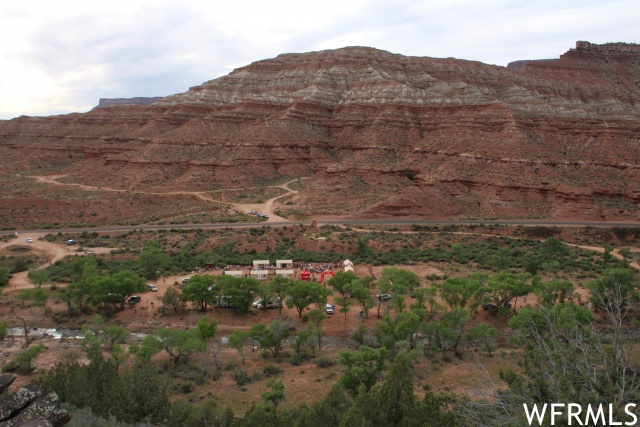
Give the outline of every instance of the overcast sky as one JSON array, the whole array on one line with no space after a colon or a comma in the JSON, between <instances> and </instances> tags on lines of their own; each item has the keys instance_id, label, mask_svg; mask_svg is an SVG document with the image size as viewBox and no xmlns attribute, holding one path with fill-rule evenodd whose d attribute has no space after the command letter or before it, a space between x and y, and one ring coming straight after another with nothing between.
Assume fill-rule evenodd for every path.
<instances>
[{"instance_id":1,"label":"overcast sky","mask_svg":"<svg viewBox=\"0 0 640 427\"><path fill-rule=\"evenodd\" d=\"M640 0L359 0L326 0L318 2L299 0L175 0L81 0L0 0L0 120L25 115L47 115L87 111L97 105L99 98L162 96L184 92L190 87L229 73L235 68L282 53L311 51L357 45L374 47L409 56L452 57L500 65L519 59L556 58L582 40L598 43L615 42L640 43Z\"/></svg>"}]
</instances>

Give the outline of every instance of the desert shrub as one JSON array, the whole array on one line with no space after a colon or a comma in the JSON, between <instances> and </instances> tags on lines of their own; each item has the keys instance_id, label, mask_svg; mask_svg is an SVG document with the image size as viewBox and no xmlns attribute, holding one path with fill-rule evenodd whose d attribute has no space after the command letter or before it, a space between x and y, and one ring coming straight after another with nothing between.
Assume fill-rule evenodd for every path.
<instances>
[{"instance_id":1,"label":"desert shrub","mask_svg":"<svg viewBox=\"0 0 640 427\"><path fill-rule=\"evenodd\" d=\"M323 356L315 359L314 363L319 367L321 368L325 368L330 367L335 365L335 360L325 356Z\"/></svg>"},{"instance_id":2,"label":"desert shrub","mask_svg":"<svg viewBox=\"0 0 640 427\"><path fill-rule=\"evenodd\" d=\"M188 381L180 384L180 392L184 394L188 394L194 391L195 387L195 385L193 382L189 381Z\"/></svg>"},{"instance_id":3,"label":"desert shrub","mask_svg":"<svg viewBox=\"0 0 640 427\"><path fill-rule=\"evenodd\" d=\"M273 375L277 375L283 372L282 368L276 365L272 365L270 364L263 367L263 373L268 376Z\"/></svg>"}]
</instances>

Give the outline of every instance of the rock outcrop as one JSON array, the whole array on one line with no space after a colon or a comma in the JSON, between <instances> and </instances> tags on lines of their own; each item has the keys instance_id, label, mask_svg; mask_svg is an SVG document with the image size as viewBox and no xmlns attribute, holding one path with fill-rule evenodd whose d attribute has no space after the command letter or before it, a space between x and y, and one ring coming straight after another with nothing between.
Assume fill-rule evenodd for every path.
<instances>
[{"instance_id":1,"label":"rock outcrop","mask_svg":"<svg viewBox=\"0 0 640 427\"><path fill-rule=\"evenodd\" d=\"M0 374L0 427L16 427L20 426L25 427L60 427L66 424L70 421L70 417L67 412L61 408L61 403L56 393L52 392L42 394L38 386L32 385L28 385L11 394L7 394L6 390L16 378L14 374Z\"/></svg>"},{"instance_id":2,"label":"rock outcrop","mask_svg":"<svg viewBox=\"0 0 640 427\"><path fill-rule=\"evenodd\" d=\"M362 46L298 54L285 54L242 67L225 76L145 106L114 106L85 113L41 118L24 117L0 123L0 173L9 181L19 172L64 175L63 181L117 189L156 192L199 191L253 187L278 177L310 176L299 193L280 206L284 214L348 214L362 216L553 218L640 220L640 45L619 43L598 45L578 41L576 47L555 60L525 61L514 69L455 59L408 57ZM0 217L11 219L1 208L21 197L29 200L37 194L18 185L0 199ZM90 198L99 204L100 196Z\"/></svg>"}]
</instances>

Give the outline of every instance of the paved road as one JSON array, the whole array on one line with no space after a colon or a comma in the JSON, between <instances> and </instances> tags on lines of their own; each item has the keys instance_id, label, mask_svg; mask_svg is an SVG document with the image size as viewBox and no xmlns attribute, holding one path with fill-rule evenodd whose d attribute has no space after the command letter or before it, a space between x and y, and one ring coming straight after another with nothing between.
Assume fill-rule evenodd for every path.
<instances>
[{"instance_id":1,"label":"paved road","mask_svg":"<svg viewBox=\"0 0 640 427\"><path fill-rule=\"evenodd\" d=\"M413 224L422 225L496 225L551 226L576 226L607 227L629 227L640 228L640 222L600 222L578 221L551 221L529 220L427 220L405 219L382 219L356 220L342 219L340 220L317 220L317 225L399 225ZM43 229L0 231L0 234L13 234L17 231L21 235L27 233L33 233L62 232L66 233L81 232L106 232L138 230L189 229L240 228L268 226L289 226L297 224L309 225L311 221L291 221L247 223L221 223L187 224L141 225L103 226L97 227L75 228Z\"/></svg>"}]
</instances>

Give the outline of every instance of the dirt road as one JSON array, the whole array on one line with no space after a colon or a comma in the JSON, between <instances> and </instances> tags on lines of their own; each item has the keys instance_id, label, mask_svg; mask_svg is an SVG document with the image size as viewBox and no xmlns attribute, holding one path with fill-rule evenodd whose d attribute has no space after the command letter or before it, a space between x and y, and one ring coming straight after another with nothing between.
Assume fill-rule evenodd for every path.
<instances>
[{"instance_id":1,"label":"dirt road","mask_svg":"<svg viewBox=\"0 0 640 427\"><path fill-rule=\"evenodd\" d=\"M134 190L117 189L108 187L99 187L73 183L68 183L58 182L59 179L66 175L52 175L50 176L31 176L38 182L58 186L66 186L79 188L89 191L118 192L125 192L152 195L191 195L201 200L213 203L219 203L227 205L234 208L239 212L247 213L252 210L269 216L266 222L287 222L288 220L274 214L272 208L274 201L278 199L299 192L288 187L288 185L296 181L309 178L308 177L296 178L281 185L266 186L269 188L280 188L286 191L286 193L272 198L261 204L242 204L226 202L222 200L213 199L205 194L228 191L233 189L226 189L207 191L181 191L159 192L153 192ZM260 187L250 187L242 189L252 189Z\"/></svg>"},{"instance_id":2,"label":"dirt road","mask_svg":"<svg viewBox=\"0 0 640 427\"><path fill-rule=\"evenodd\" d=\"M20 234L16 237L6 242L0 242L0 251L5 252L6 248L14 245L29 246L32 253L44 258L46 261L37 267L41 268L48 266L63 258L68 255L78 255L83 256L88 254L85 252L76 252L77 247L70 247L66 245L55 243L42 239L47 233L29 233L27 234ZM30 288L34 286L28 276L28 271L22 271L24 272L14 273L10 279L8 289L15 290ZM91 252L95 254L102 254L111 252L112 248L91 248ZM32 239L32 243L27 242L28 237Z\"/></svg>"}]
</instances>

